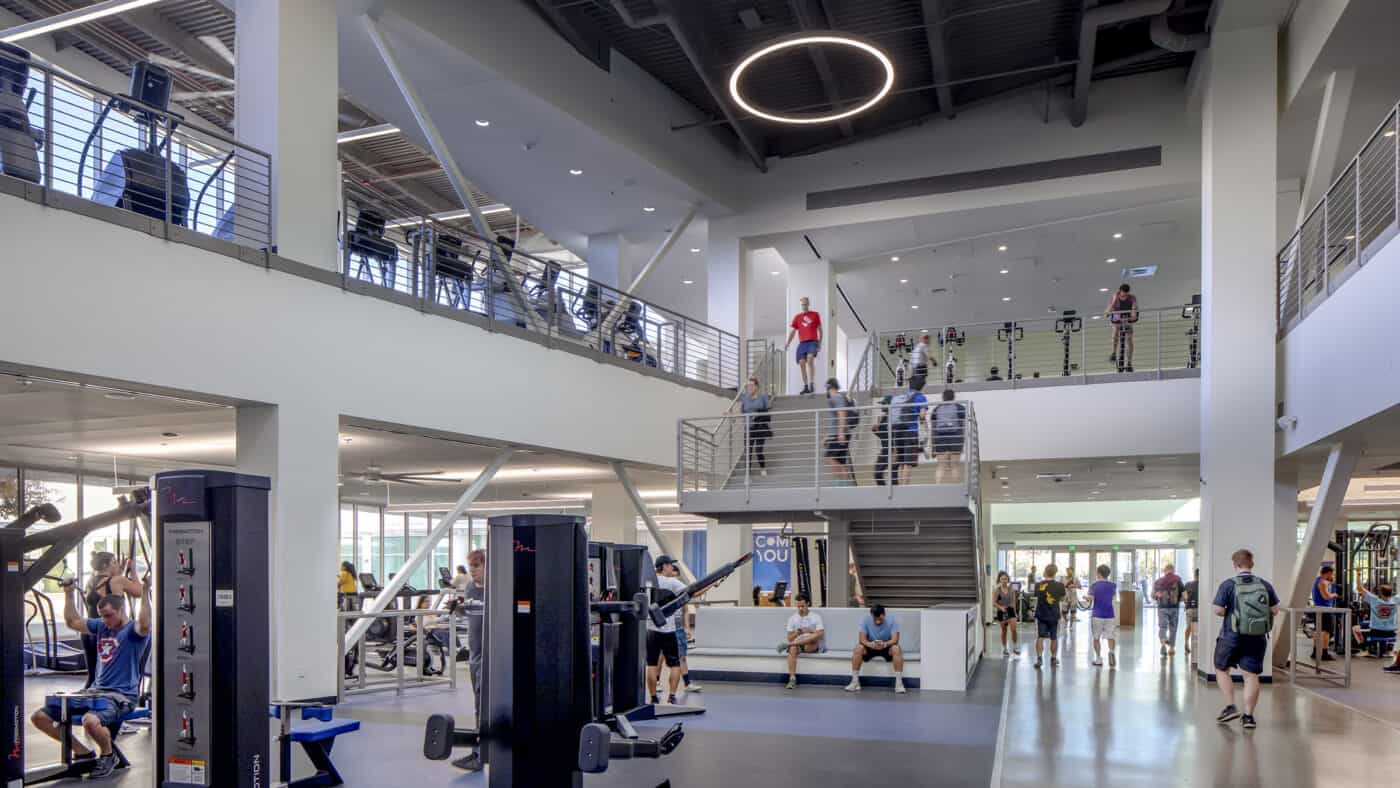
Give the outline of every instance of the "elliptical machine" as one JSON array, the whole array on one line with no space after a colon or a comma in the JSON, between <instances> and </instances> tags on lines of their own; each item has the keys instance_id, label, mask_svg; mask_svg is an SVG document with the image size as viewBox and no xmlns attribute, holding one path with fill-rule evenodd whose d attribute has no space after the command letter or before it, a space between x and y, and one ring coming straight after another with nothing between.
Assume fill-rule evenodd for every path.
<instances>
[{"instance_id":1,"label":"elliptical machine","mask_svg":"<svg viewBox=\"0 0 1400 788\"><path fill-rule=\"evenodd\" d=\"M1190 302L1182 307L1181 318L1192 320L1192 326L1185 334L1190 340L1187 364L1187 369L1196 369L1199 364L1199 359L1201 328L1201 294L1193 294Z\"/></svg>"},{"instance_id":2,"label":"elliptical machine","mask_svg":"<svg viewBox=\"0 0 1400 788\"><path fill-rule=\"evenodd\" d=\"M28 112L36 93L35 89L29 88L26 94L30 65L30 54L23 49L0 41L0 173L38 184L41 176L38 150L43 144L43 134L30 125Z\"/></svg>"},{"instance_id":3,"label":"elliptical machine","mask_svg":"<svg viewBox=\"0 0 1400 788\"><path fill-rule=\"evenodd\" d=\"M128 148L116 151L94 185L90 197L95 202L129 210L139 214L164 221L168 197L170 223L185 226L190 201L185 170L168 158L171 139L180 119L168 112L173 82L169 71L148 62L139 62L133 67L130 94L124 97L112 97L104 106L85 142L79 160L76 181L77 196L82 197L87 155L113 108L132 114L145 141L144 148ZM170 118L164 139L159 134L162 118Z\"/></svg>"},{"instance_id":4,"label":"elliptical machine","mask_svg":"<svg viewBox=\"0 0 1400 788\"><path fill-rule=\"evenodd\" d=\"M1070 351L1071 335L1082 330L1082 317L1078 316L1076 310L1064 310L1060 318L1056 320L1054 329L1056 333L1060 335L1063 352L1062 376L1069 377L1071 373Z\"/></svg>"}]
</instances>

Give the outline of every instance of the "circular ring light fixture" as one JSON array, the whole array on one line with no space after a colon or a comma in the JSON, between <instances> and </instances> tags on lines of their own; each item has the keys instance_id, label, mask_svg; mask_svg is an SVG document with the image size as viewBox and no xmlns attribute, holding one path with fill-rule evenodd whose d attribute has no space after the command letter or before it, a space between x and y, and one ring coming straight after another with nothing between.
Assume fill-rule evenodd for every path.
<instances>
[{"instance_id":1,"label":"circular ring light fixture","mask_svg":"<svg viewBox=\"0 0 1400 788\"><path fill-rule=\"evenodd\" d=\"M776 122L790 124L819 124L837 121L862 113L879 103L892 89L895 79L894 66L889 57L874 45L845 34L831 32L827 33L806 33L778 40L762 46L744 57L735 67L728 81L729 92L733 101L745 111L757 117ZM885 78L881 87L872 97L854 108L840 112L820 116L798 115L781 115L765 111L753 105L744 98L739 89L740 82L746 70L762 59L775 53L795 47L809 45L833 45L850 47L869 54L884 70Z\"/></svg>"}]
</instances>

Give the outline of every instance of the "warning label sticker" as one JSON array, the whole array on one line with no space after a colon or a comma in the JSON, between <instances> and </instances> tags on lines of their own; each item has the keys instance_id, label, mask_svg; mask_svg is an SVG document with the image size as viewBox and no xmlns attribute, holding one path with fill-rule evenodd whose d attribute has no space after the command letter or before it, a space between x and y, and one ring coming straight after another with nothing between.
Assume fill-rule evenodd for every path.
<instances>
[{"instance_id":1,"label":"warning label sticker","mask_svg":"<svg viewBox=\"0 0 1400 788\"><path fill-rule=\"evenodd\" d=\"M207 773L206 762L201 760L181 759L168 759L168 782L191 785L207 785Z\"/></svg>"},{"instance_id":2,"label":"warning label sticker","mask_svg":"<svg viewBox=\"0 0 1400 788\"><path fill-rule=\"evenodd\" d=\"M517 614L531 614L531 602L527 600L517 600Z\"/></svg>"}]
</instances>

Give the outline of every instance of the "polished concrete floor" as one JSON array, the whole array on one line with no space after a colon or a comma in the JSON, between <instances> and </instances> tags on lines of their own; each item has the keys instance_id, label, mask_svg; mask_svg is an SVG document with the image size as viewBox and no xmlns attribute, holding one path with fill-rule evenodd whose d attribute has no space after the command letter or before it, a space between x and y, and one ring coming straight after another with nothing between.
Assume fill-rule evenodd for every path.
<instances>
[{"instance_id":1,"label":"polished concrete floor","mask_svg":"<svg viewBox=\"0 0 1400 788\"><path fill-rule=\"evenodd\" d=\"M1023 631L1022 656L1009 658L1007 715L1000 765L1001 786L1075 786L1197 786L1290 788L1385 782L1375 771L1379 762L1395 759L1398 730L1310 692L1279 683L1265 687L1256 714L1260 727L1247 733L1237 723L1220 727L1213 719L1224 704L1215 686L1198 680L1182 649L1172 658L1159 657L1152 611L1147 610L1142 626L1121 631L1118 668L1092 667L1087 619L1067 630L1061 644L1061 667L1036 671L1026 651L1032 632ZM1359 660L1356 672L1368 666Z\"/></svg>"}]
</instances>

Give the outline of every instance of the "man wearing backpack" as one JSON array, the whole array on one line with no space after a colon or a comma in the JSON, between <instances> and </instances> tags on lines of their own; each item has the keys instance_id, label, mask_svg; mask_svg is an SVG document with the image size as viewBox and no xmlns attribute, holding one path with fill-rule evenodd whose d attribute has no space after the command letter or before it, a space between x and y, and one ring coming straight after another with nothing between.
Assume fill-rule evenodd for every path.
<instances>
[{"instance_id":1,"label":"man wearing backpack","mask_svg":"<svg viewBox=\"0 0 1400 788\"><path fill-rule=\"evenodd\" d=\"M916 376L911 378L909 390L892 398L890 413L893 423L895 476L899 477L895 484L908 484L912 470L917 464L921 452L919 436L921 421L928 402L922 391L926 382L925 378Z\"/></svg>"},{"instance_id":2,"label":"man wearing backpack","mask_svg":"<svg viewBox=\"0 0 1400 788\"><path fill-rule=\"evenodd\" d=\"M1243 729L1251 730L1256 727L1254 713L1260 694L1260 681L1273 618L1279 610L1280 601L1270 583L1253 575L1254 557L1248 549L1238 549L1231 556L1236 575L1221 584L1213 601L1214 614L1223 618L1214 656L1217 684L1227 704L1217 717L1217 723L1224 724L1241 717ZM1230 669L1237 666L1242 670L1245 685L1243 715L1235 704L1235 691Z\"/></svg>"},{"instance_id":3,"label":"man wearing backpack","mask_svg":"<svg viewBox=\"0 0 1400 788\"><path fill-rule=\"evenodd\" d=\"M944 484L946 478L955 477L954 469L958 459L964 449L964 436L966 420L966 406L955 401L955 393L950 387L942 392L942 402L933 408L931 416L933 446L935 458L935 484Z\"/></svg>"},{"instance_id":4,"label":"man wearing backpack","mask_svg":"<svg viewBox=\"0 0 1400 788\"><path fill-rule=\"evenodd\" d=\"M1169 563L1164 566L1164 575L1155 582L1153 589L1153 597L1156 607L1161 656L1175 655L1175 640L1179 622L1179 606L1184 588L1183 580L1174 572L1175 566Z\"/></svg>"},{"instance_id":5,"label":"man wearing backpack","mask_svg":"<svg viewBox=\"0 0 1400 788\"><path fill-rule=\"evenodd\" d=\"M841 391L839 382L835 377L827 380L825 389L828 400L828 435L825 445L825 453L832 478L847 481L851 487L857 484L851 463L850 448L852 435L860 420L860 413L851 399Z\"/></svg>"}]
</instances>

